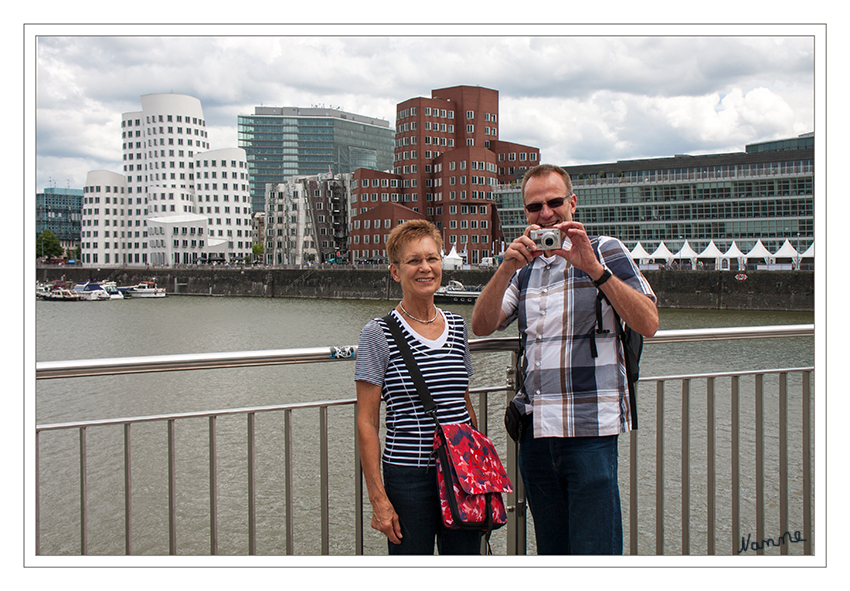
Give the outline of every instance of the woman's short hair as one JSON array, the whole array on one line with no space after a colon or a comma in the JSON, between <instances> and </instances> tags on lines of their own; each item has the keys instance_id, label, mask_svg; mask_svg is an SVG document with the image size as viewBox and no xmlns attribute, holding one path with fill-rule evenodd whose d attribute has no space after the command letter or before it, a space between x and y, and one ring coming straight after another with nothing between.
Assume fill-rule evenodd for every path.
<instances>
[{"instance_id":1,"label":"woman's short hair","mask_svg":"<svg viewBox=\"0 0 850 591\"><path fill-rule=\"evenodd\" d=\"M394 228L389 235L386 245L387 255L391 263L398 263L403 249L407 243L427 237L432 238L436 244L439 251L441 251L443 246L442 237L434 224L426 220L410 220Z\"/></svg>"},{"instance_id":2,"label":"woman's short hair","mask_svg":"<svg viewBox=\"0 0 850 591\"><path fill-rule=\"evenodd\" d=\"M572 184L570 175L565 170L558 166L549 164L541 164L530 169L524 174L521 185L521 195L522 193L523 203L525 199L525 188L528 180L535 177L542 177L554 173L562 177L566 186L568 191L568 195L572 195Z\"/></svg>"}]
</instances>

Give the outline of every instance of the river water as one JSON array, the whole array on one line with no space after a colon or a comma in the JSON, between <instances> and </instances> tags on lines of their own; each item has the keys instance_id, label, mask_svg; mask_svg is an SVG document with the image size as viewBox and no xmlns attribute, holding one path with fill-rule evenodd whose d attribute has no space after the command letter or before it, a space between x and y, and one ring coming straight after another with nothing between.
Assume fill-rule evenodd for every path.
<instances>
[{"instance_id":1,"label":"river water","mask_svg":"<svg viewBox=\"0 0 850 591\"><path fill-rule=\"evenodd\" d=\"M162 299L70 303L36 302L36 351L37 361L355 345L362 325L392 308L393 302L172 296ZM336 363L39 381L36 386L36 420L39 424L353 398L353 363ZM815 365L812 337L646 346L641 363L642 377ZM41 552L50 556L79 553L79 500L78 433L45 433L41 440ZM89 550L90 554L123 554L123 435L120 428L103 427L88 432ZM165 438L165 424L150 423L133 428L133 554L168 553ZM179 424L176 437L178 547L179 554L204 554L209 552L207 421L191 419ZM219 553L247 554L246 426L244 417L218 419ZM257 416L257 552L268 555L283 554L282 417L276 413ZM318 555L317 410L293 414L295 554ZM331 554L352 555L354 547L353 409L349 406L330 409L331 467ZM661 310L661 330L689 328L814 323L814 313L693 310ZM640 466L640 521L654 524L655 386L647 385L640 390ZM679 480L678 436L681 386L671 386L665 398L666 429L672 429L665 465L667 487L675 488ZM705 553L704 479L699 471L705 462L692 460L691 554ZM473 387L503 384L509 353L475 354ZM665 553L681 554L679 495L668 491L665 506ZM789 376L790 438L799 441L799 377ZM506 444L501 424L502 396L492 396L488 416L492 436L501 451ZM773 395L766 395L767 461L774 462L777 425ZM385 554L385 539L367 527L371 509L365 500L366 554ZM699 426L704 419L704 388L695 383L691 387L691 424ZM752 498L742 498L742 532L755 534ZM749 381L741 379L742 425L753 416ZM728 421L718 420L718 455L728 450ZM791 498L798 499L798 455L791 454ZM654 554L654 532L641 533L639 554ZM627 471L621 467L624 525L628 528ZM733 553L723 525L718 525L718 552ZM692 450L705 450L705 433L693 426ZM802 529L799 506L790 509L790 530ZM493 535L494 552L505 553L504 528ZM717 417L728 417L728 394L718 396ZM727 480L728 462L718 458L718 488ZM446 305L470 321L472 305ZM752 456L751 436L742 436L742 456ZM718 494L718 517L728 511L729 501ZM628 458L628 438L621 438L621 463ZM774 494L768 491L768 509L776 512ZM529 530L529 554L534 552L533 533ZM512 326L498 337L517 335ZM765 378L767 393L775 380Z\"/></svg>"}]
</instances>

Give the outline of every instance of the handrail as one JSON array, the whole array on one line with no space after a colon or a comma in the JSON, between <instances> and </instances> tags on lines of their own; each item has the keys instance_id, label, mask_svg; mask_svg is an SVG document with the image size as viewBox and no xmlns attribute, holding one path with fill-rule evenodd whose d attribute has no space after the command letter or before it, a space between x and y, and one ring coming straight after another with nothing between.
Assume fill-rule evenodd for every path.
<instances>
[{"instance_id":1,"label":"handrail","mask_svg":"<svg viewBox=\"0 0 850 591\"><path fill-rule=\"evenodd\" d=\"M289 349L169 355L36 362L36 380L160 372L261 366L351 360L356 356L356 346ZM671 330L660 331L654 336L645 340L645 344L694 342L702 340L727 340L782 337L814 336L814 324L799 325L783 325L752 327L736 327ZM519 337L503 337L470 340L470 352L505 351L514 351L518 349Z\"/></svg>"},{"instance_id":2,"label":"handrail","mask_svg":"<svg viewBox=\"0 0 850 591\"><path fill-rule=\"evenodd\" d=\"M640 382L655 382L656 554L664 554L665 502L665 437L670 437L665 426L665 382L682 383L682 457L681 461L682 553L690 553L690 452L692 445L689 414L690 381L705 380L707 412L706 418L707 554L716 554L715 542L717 450L715 442L715 378L730 377L732 456L732 553L738 553L741 525L740 498L740 413L739 378L755 375L755 405L756 538L764 541L765 533L764 378L767 374L779 375L780 468L779 473L780 530L787 531L789 501L788 374L799 373L802 377L802 477L804 554L812 554L811 485L811 392L809 382L814 367L800 367L645 377ZM246 415L248 427L248 553L257 554L257 524L255 458L255 414L278 411L284 412L285 554L293 554L292 442L291 427L293 409L318 409L320 413L320 440L321 554L329 554L328 471L328 407L333 406L355 406L356 398L223 409L36 425L36 474L39 461L39 434L46 431L76 430L79 434L80 506L80 553L86 555L88 533L87 428L123 425L124 433L125 552L133 553L130 441L131 425L158 421L167 424L169 553L177 553L177 518L175 506L175 421L203 417L209 420L210 554L218 554L218 518L216 418L227 415ZM356 347L321 347L317 348L47 362L36 363L37 379L44 379L153 372L351 360L356 359ZM814 336L814 324L661 331L644 342L651 344L736 339ZM511 516L506 531L507 554L525 554L526 518L525 494L516 467L516 446L508 445L506 463L517 488L507 499ZM629 554L638 555L638 432L629 433ZM355 437L355 553L363 553L363 493L358 451ZM511 352L515 358L520 344L517 336L470 340L471 352ZM471 392L479 395L479 428L487 431L488 393L512 391L512 364L505 385L473 388ZM39 480L36 476L36 553L39 554ZM787 555L787 545L780 550Z\"/></svg>"}]
</instances>

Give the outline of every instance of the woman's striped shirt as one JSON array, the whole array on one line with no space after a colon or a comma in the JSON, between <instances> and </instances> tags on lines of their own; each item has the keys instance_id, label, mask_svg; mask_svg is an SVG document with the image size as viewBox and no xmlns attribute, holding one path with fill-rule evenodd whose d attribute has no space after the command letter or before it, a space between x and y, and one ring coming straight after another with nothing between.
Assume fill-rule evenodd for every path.
<instances>
[{"instance_id":1,"label":"woman's striped shirt","mask_svg":"<svg viewBox=\"0 0 850 591\"><path fill-rule=\"evenodd\" d=\"M360 335L356 358L355 381L363 381L382 386L382 398L386 405L386 442L382 456L383 461L391 464L422 467L435 464L431 455L435 423L425 413L421 401L401 355L384 320L377 318L366 324ZM451 312L440 310L446 320L443 334L433 342L416 333L398 312L393 310L436 405L438 419L443 424L471 422L465 404L465 396L472 370L464 318Z\"/></svg>"}]
</instances>

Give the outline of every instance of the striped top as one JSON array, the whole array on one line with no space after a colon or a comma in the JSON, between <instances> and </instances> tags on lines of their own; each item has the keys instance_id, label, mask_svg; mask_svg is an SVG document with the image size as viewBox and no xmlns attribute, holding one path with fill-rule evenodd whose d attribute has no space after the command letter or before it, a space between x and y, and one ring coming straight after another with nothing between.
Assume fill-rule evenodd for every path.
<instances>
[{"instance_id":1,"label":"striped top","mask_svg":"<svg viewBox=\"0 0 850 591\"><path fill-rule=\"evenodd\" d=\"M361 331L356 358L355 381L363 381L382 386L382 399L386 404L386 442L382 456L384 462L397 465L421 467L436 464L431 456L435 423L425 414L423 406L403 359L384 320L377 318L370 321ZM398 312L392 310L411 349L437 408L438 419L444 424L471 422L464 402L472 370L465 323L462 317L451 312L439 310L446 322L442 335L436 340L429 340L416 333Z\"/></svg>"},{"instance_id":2,"label":"striped top","mask_svg":"<svg viewBox=\"0 0 850 591\"><path fill-rule=\"evenodd\" d=\"M527 268L516 273L504 296L502 307L506 320L500 330L516 319L525 350L523 365L524 387L514 401L524 413L532 412L535 437L586 437L616 435L630 430L631 417L623 354L617 334L613 309L606 300L602 302L603 329L609 332L595 335L598 357L591 357L590 336L596 329L595 303L598 291L590 276L567 263L564 258L539 256ZM656 302L654 292L633 261L627 248L616 238L600 236L598 240L598 258L623 282ZM521 282L520 275L524 270L526 279Z\"/></svg>"}]
</instances>

